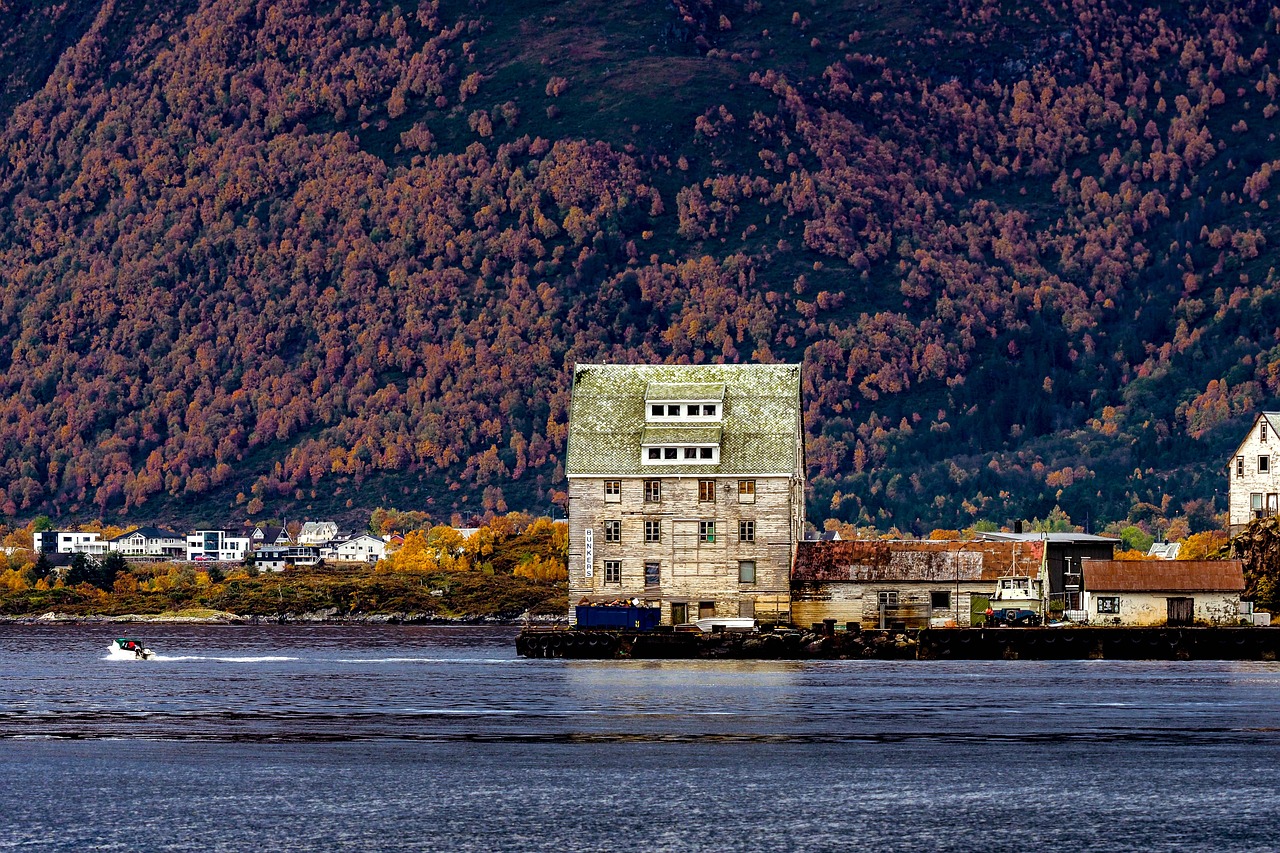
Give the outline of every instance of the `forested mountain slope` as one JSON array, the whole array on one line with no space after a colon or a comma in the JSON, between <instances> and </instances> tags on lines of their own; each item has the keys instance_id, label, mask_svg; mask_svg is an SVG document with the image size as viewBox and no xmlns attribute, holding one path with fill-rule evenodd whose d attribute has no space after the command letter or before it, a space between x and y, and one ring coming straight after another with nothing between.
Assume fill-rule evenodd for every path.
<instances>
[{"instance_id":1,"label":"forested mountain slope","mask_svg":"<svg viewBox=\"0 0 1280 853\"><path fill-rule=\"evenodd\" d=\"M1280 202L1280 8L1271 3L945 0L464 3L271 0L70 0L57 6L0 0L0 513L20 519L34 515L230 519L346 512L363 520L373 505L425 508L441 519L502 508L543 510L559 496L571 364L583 360L804 360L812 516L922 529L1045 514L1057 503L1078 521L1185 513L1196 528L1225 503L1223 464L1248 414L1280 397L1280 296L1276 296L1276 204Z\"/></svg>"}]
</instances>

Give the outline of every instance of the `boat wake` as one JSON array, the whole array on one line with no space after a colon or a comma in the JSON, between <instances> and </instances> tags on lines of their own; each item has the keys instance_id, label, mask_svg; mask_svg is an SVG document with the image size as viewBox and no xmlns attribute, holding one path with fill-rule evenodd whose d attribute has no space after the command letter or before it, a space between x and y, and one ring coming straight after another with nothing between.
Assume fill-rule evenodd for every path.
<instances>
[{"instance_id":1,"label":"boat wake","mask_svg":"<svg viewBox=\"0 0 1280 853\"><path fill-rule=\"evenodd\" d=\"M233 663L255 663L295 661L300 659L292 656L276 656L272 655L252 656L187 655L171 655L157 654L151 660L163 662L192 661L211 661Z\"/></svg>"}]
</instances>

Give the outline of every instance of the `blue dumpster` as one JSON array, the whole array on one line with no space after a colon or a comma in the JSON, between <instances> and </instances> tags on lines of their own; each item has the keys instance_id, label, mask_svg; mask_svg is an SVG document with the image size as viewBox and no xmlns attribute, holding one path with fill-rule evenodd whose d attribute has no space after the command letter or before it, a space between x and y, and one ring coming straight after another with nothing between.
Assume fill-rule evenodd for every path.
<instances>
[{"instance_id":1,"label":"blue dumpster","mask_svg":"<svg viewBox=\"0 0 1280 853\"><path fill-rule=\"evenodd\" d=\"M659 624L661 612L659 608L586 605L578 605L575 609L577 628L588 628L650 631Z\"/></svg>"}]
</instances>

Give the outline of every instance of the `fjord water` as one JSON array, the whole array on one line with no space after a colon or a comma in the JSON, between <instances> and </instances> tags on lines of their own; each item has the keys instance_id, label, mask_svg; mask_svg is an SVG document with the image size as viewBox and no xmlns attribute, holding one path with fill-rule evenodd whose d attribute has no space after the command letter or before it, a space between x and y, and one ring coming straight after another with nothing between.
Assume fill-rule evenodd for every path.
<instances>
[{"instance_id":1,"label":"fjord water","mask_svg":"<svg viewBox=\"0 0 1280 853\"><path fill-rule=\"evenodd\" d=\"M514 629L436 627L134 626L160 657L148 662L104 660L114 627L99 626L0 626L0 849L204 850L311 849L393 850L996 849L1148 850L1273 849L1280 847L1280 665L1231 662L624 662L524 660L514 656Z\"/></svg>"}]
</instances>

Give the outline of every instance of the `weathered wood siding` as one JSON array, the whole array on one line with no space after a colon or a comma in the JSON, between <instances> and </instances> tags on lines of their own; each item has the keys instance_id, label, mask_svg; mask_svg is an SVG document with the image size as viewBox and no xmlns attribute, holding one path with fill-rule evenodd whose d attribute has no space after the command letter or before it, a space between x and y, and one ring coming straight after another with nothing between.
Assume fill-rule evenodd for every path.
<instances>
[{"instance_id":1,"label":"weathered wood siding","mask_svg":"<svg viewBox=\"0 0 1280 853\"><path fill-rule=\"evenodd\" d=\"M880 621L880 592L897 593L898 606L886 610L886 621L906 620L914 627L921 627L915 623L933 618L951 619L961 626L970 625L971 596L989 597L993 588L992 583L965 581L960 583L958 595L956 585L943 582L894 581L869 583L820 581L821 582L794 582L792 592L792 610L795 623L803 626L835 618L839 623L858 622L865 628L878 628ZM950 607L934 609L931 604L933 592L949 593Z\"/></svg>"},{"instance_id":2,"label":"weathered wood siding","mask_svg":"<svg viewBox=\"0 0 1280 853\"><path fill-rule=\"evenodd\" d=\"M661 605L664 623L671 623L671 603L687 603L690 620L697 618L700 603L714 602L714 615L726 617L749 613L761 621L790 621L790 567L796 535L803 527L803 510L795 505L801 490L788 476L756 477L755 503L739 502L738 476L659 476L649 477L620 477L621 501L612 503L605 501L604 478L571 477L569 488L569 588L571 608L585 598L595 601L636 597ZM756 582L739 584L739 561L756 561ZM644 501L644 480L661 480L661 502ZM644 573L648 561L660 564L660 586L646 588ZM621 521L621 543L605 543L605 520ZM699 479L716 481L714 502L699 501ZM661 526L661 543L645 543L645 521L658 521ZM616 559L621 565L620 583L606 583L604 563ZM755 521L755 542L739 541L739 524L743 520ZM590 528L594 542L591 578L586 577L585 535ZM715 522L715 542L700 541L699 522Z\"/></svg>"},{"instance_id":3,"label":"weathered wood siding","mask_svg":"<svg viewBox=\"0 0 1280 853\"><path fill-rule=\"evenodd\" d=\"M1266 418L1258 417L1235 455L1230 458L1227 469L1229 488L1229 524L1234 532L1254 518L1251 502L1252 494L1262 494L1263 512L1268 515L1275 513L1268 510L1268 500L1278 500L1273 496L1280 495L1280 438L1275 433L1274 425ZM1269 463L1267 472L1259 471L1259 457L1267 457ZM1238 457L1243 457L1243 473L1239 472L1237 461Z\"/></svg>"}]
</instances>

